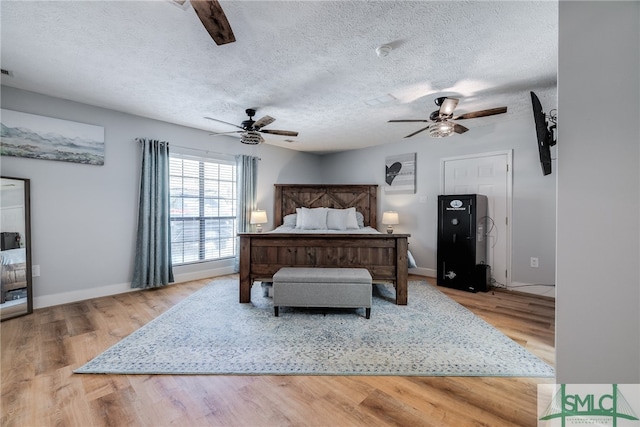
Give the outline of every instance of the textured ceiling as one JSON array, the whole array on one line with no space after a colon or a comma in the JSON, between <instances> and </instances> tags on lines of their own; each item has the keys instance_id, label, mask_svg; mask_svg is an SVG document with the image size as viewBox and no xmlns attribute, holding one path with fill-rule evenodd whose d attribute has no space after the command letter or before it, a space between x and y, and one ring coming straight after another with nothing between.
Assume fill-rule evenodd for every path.
<instances>
[{"instance_id":1,"label":"textured ceiling","mask_svg":"<svg viewBox=\"0 0 640 427\"><path fill-rule=\"evenodd\" d=\"M233 127L204 119L205 115L236 124L246 119L245 108L258 108L256 119L268 114L277 120L266 128L299 131L298 138L264 135L268 143L302 151L331 152L395 142L420 127L413 123L386 123L389 119L425 118L436 108L433 101L437 96L452 95L462 97L455 114L506 105L510 111L506 114L463 121L469 132L451 138L473 138L473 129L524 114L531 115L530 90L537 91L546 110L556 106L557 30L558 4L554 1L377 1L219 1L238 41L220 47L215 44L188 3L182 7L169 0L145 1L1 1L1 67L12 72L14 76L2 76L2 84L53 96L215 132L234 131ZM385 43L394 47L387 57L378 57L374 50ZM427 131L413 137L429 140Z\"/></svg>"}]
</instances>

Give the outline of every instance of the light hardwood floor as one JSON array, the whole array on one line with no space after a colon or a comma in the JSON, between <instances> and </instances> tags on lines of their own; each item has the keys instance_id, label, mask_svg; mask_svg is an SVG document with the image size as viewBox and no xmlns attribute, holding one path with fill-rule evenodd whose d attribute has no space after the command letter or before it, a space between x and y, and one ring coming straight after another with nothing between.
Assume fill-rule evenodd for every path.
<instances>
[{"instance_id":1,"label":"light hardwood floor","mask_svg":"<svg viewBox=\"0 0 640 427\"><path fill-rule=\"evenodd\" d=\"M74 375L72 371L212 280L208 279L169 286L161 289L128 293L36 310L32 315L5 321L1 325L1 426L363 426L535 426L537 418L537 384L553 383L553 379L481 377L270 376L128 375ZM439 289L499 329L542 359L554 365L554 300L499 291L475 294L439 287ZM410 279L425 280L417 276Z\"/></svg>"}]
</instances>

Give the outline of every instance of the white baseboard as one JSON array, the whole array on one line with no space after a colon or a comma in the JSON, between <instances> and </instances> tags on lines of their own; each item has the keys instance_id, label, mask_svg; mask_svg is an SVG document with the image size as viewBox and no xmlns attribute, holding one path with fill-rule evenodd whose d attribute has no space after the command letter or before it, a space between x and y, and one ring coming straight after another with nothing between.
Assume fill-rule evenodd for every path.
<instances>
[{"instance_id":1,"label":"white baseboard","mask_svg":"<svg viewBox=\"0 0 640 427\"><path fill-rule=\"evenodd\" d=\"M519 282L512 282L507 289L513 291L528 293L554 298L555 299L556 295L555 291L555 287L541 285L531 284Z\"/></svg>"},{"instance_id":2,"label":"white baseboard","mask_svg":"<svg viewBox=\"0 0 640 427\"><path fill-rule=\"evenodd\" d=\"M70 303L79 301L130 292L141 290L137 288L131 288L131 282L126 283L114 284L93 288L34 297L33 304L35 309ZM224 267L222 268L210 269L197 272L180 274L174 276L174 284L226 275L234 273L233 267Z\"/></svg>"},{"instance_id":3,"label":"white baseboard","mask_svg":"<svg viewBox=\"0 0 640 427\"><path fill-rule=\"evenodd\" d=\"M521 292L555 298L555 287L517 282L512 282L508 288L508 290ZM417 267L418 268L410 268L408 273L433 278L437 277L437 270L433 269Z\"/></svg>"},{"instance_id":4,"label":"white baseboard","mask_svg":"<svg viewBox=\"0 0 640 427\"><path fill-rule=\"evenodd\" d=\"M42 308L112 295L141 290L131 288L131 282L114 284L93 288L34 297L33 305L35 309ZM189 273L178 274L174 278L174 283L179 283L216 277L235 273L232 267L217 268ZM508 289L523 292L552 297L555 298L555 287L551 287L539 285L534 285L517 282L512 282ZM437 271L433 269L417 267L409 269L410 274L418 275L428 277L437 277Z\"/></svg>"},{"instance_id":5,"label":"white baseboard","mask_svg":"<svg viewBox=\"0 0 640 427\"><path fill-rule=\"evenodd\" d=\"M34 309L42 308L89 299L112 295L139 290L140 289L132 289L130 282L126 283L115 284L92 288L65 292L49 295L39 296L35 296L33 300Z\"/></svg>"},{"instance_id":6,"label":"white baseboard","mask_svg":"<svg viewBox=\"0 0 640 427\"><path fill-rule=\"evenodd\" d=\"M184 273L175 275L174 279L175 279L174 283L181 283L195 280L199 280L204 279L226 275L234 273L233 266L227 266L223 267L216 268L200 271L189 273Z\"/></svg>"},{"instance_id":7,"label":"white baseboard","mask_svg":"<svg viewBox=\"0 0 640 427\"><path fill-rule=\"evenodd\" d=\"M414 268L410 268L409 270L409 274L411 274L429 277L437 277L437 271L433 269L427 268L418 267Z\"/></svg>"}]
</instances>

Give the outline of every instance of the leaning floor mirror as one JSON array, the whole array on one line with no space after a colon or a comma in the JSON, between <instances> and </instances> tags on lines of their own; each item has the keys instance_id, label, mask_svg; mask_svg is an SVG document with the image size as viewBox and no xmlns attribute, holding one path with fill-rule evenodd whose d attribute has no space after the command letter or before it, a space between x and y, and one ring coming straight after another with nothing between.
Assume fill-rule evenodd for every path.
<instances>
[{"instance_id":1,"label":"leaning floor mirror","mask_svg":"<svg viewBox=\"0 0 640 427\"><path fill-rule=\"evenodd\" d=\"M30 230L30 183L29 179L7 177L1 177L0 198L0 240L1 248L0 253L1 269L0 288L0 319L4 320L33 312Z\"/></svg>"}]
</instances>

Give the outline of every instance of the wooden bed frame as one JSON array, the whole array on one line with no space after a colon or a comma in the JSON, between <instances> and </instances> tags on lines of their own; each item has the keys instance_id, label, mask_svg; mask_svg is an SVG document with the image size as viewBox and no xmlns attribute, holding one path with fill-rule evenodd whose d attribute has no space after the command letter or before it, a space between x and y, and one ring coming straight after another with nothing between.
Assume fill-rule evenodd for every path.
<instances>
[{"instance_id":1,"label":"wooden bed frame","mask_svg":"<svg viewBox=\"0 0 640 427\"><path fill-rule=\"evenodd\" d=\"M240 241L240 284L239 295L240 303L250 303L251 289L254 281L272 281L272 277L281 267L338 267L365 268L369 270L374 282L385 282L394 284L396 291L396 305L407 305L408 249L408 234L299 234L277 233L239 233ZM275 201L274 224L281 225L285 215L296 212L297 207L313 208L317 207L344 208L355 207L357 211L363 214L365 226L376 228L377 202L377 185L333 185L275 184Z\"/></svg>"}]
</instances>

